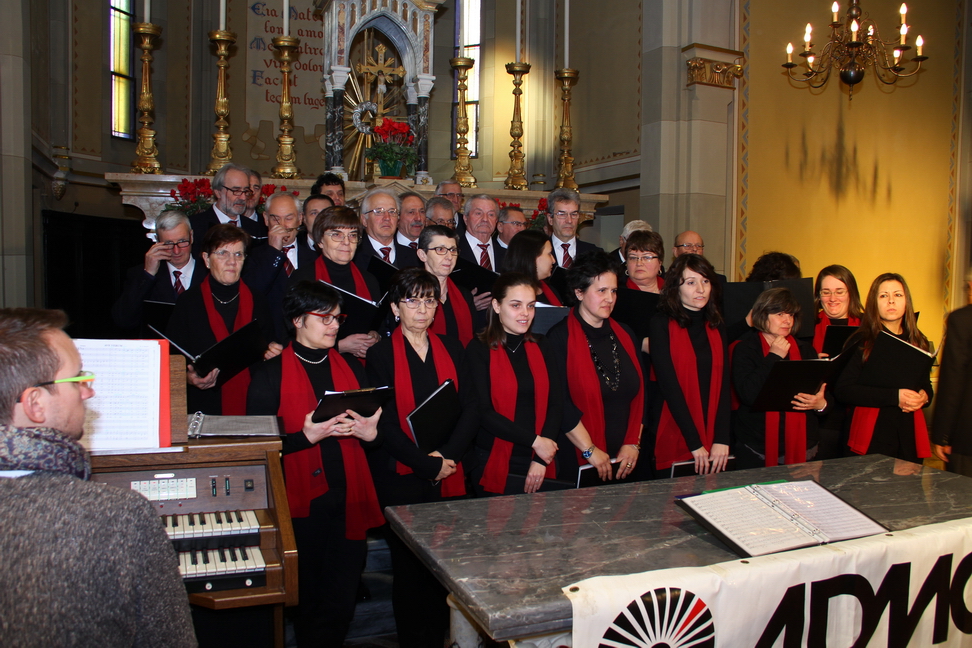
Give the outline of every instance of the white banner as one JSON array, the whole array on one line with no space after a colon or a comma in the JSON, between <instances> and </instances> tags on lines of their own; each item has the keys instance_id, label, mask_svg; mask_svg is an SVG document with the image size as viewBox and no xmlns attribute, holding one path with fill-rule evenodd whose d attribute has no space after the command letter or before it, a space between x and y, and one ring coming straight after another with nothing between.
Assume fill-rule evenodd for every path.
<instances>
[{"instance_id":1,"label":"white banner","mask_svg":"<svg viewBox=\"0 0 972 648\"><path fill-rule=\"evenodd\" d=\"M724 647L732 648L886 646L972 646L972 615L968 582L972 573L972 520L965 519L773 555L721 563L707 567L666 569L624 576L597 577L563 588L573 606L573 647L611 646Z\"/></svg>"}]
</instances>

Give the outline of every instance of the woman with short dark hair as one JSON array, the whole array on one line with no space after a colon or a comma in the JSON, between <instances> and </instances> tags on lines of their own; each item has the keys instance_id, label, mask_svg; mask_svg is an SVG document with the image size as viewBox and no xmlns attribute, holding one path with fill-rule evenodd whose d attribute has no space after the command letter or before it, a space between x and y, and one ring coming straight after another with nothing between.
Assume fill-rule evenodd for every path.
<instances>
[{"instance_id":1,"label":"woman with short dark hair","mask_svg":"<svg viewBox=\"0 0 972 648\"><path fill-rule=\"evenodd\" d=\"M450 276L455 268L459 252L459 236L455 230L445 226L432 224L425 227L419 237L417 255L426 270L436 278L439 284L438 297L440 305L436 310L436 315L429 330L433 333L459 340L464 348L473 337L475 308L471 294L454 283Z\"/></svg>"},{"instance_id":2,"label":"woman with short dark hair","mask_svg":"<svg viewBox=\"0 0 972 648\"><path fill-rule=\"evenodd\" d=\"M664 278L660 275L664 254L664 243L660 234L647 230L636 230L629 235L625 242L625 272L626 278L624 287L629 289L655 293L659 293L664 286Z\"/></svg>"},{"instance_id":3,"label":"woman with short dark hair","mask_svg":"<svg viewBox=\"0 0 972 648\"><path fill-rule=\"evenodd\" d=\"M791 401L792 410L781 412L753 411L752 406L763 388L774 365L779 361L815 359L817 354L810 345L798 342L791 333L799 328L800 304L787 288L773 288L760 294L752 308L753 330L745 334L732 349L732 380L741 406L732 416L736 443L734 450L737 469L800 463L814 458L818 441L818 416L829 407L824 384L815 394L797 393Z\"/></svg>"},{"instance_id":4,"label":"woman with short dark hair","mask_svg":"<svg viewBox=\"0 0 972 648\"><path fill-rule=\"evenodd\" d=\"M463 400L475 403L480 423L471 457L471 478L478 495L533 493L542 488L545 479L555 477L554 459L558 448L555 440L560 430L564 400L560 381L552 378L557 366L556 358L546 341L530 333L539 286L529 275L505 273L498 278L493 288L487 329L467 345L461 380Z\"/></svg>"},{"instance_id":5,"label":"woman with short dark hair","mask_svg":"<svg viewBox=\"0 0 972 648\"><path fill-rule=\"evenodd\" d=\"M247 414L279 416L283 422L283 458L287 495L300 560L298 564L299 605L294 625L298 646L341 646L354 614L356 593L367 551L366 531L384 523L364 449L375 441L381 410L367 418L350 410L318 424L311 419L319 399L327 391L344 391L369 386L361 362L350 361L334 350L343 319L339 292L321 282L300 281L290 287L282 300L285 319L295 338L280 355L263 364L255 371L247 399Z\"/></svg>"},{"instance_id":6,"label":"woman with short dark hair","mask_svg":"<svg viewBox=\"0 0 972 648\"><path fill-rule=\"evenodd\" d=\"M667 272L659 306L659 313L650 323L651 357L659 389L652 406L657 470L668 470L674 462L693 461L696 472L700 474L720 472L726 468L730 438L730 398L728 348L725 327L717 305L721 295L721 284L713 267L703 256L684 254L677 258Z\"/></svg>"}]
</instances>

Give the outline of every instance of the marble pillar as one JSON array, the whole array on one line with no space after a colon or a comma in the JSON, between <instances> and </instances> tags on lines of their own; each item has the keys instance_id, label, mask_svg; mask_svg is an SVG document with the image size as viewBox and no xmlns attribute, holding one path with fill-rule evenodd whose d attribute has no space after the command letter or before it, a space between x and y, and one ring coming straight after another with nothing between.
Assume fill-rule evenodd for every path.
<instances>
[{"instance_id":1,"label":"marble pillar","mask_svg":"<svg viewBox=\"0 0 972 648\"><path fill-rule=\"evenodd\" d=\"M327 120L331 125L331 129L327 133L327 149L330 153L327 170L344 178L348 177L343 165L344 161L344 114L345 88L351 68L337 65L331 67L331 84L333 98L327 114Z\"/></svg>"},{"instance_id":2,"label":"marble pillar","mask_svg":"<svg viewBox=\"0 0 972 648\"><path fill-rule=\"evenodd\" d=\"M428 135L430 95L435 79L434 75L419 74L415 83L415 90L417 103L416 124L415 128L417 153L418 159L416 167L415 184L432 185L432 180L428 172Z\"/></svg>"}]
</instances>

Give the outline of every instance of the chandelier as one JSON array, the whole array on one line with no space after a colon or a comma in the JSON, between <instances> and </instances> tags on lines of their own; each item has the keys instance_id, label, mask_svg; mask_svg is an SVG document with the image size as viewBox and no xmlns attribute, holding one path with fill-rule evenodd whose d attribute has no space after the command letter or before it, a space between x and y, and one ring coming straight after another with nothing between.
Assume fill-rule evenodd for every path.
<instances>
[{"instance_id":1,"label":"chandelier","mask_svg":"<svg viewBox=\"0 0 972 648\"><path fill-rule=\"evenodd\" d=\"M915 40L915 55L907 60L908 53L912 48L907 43L908 26L906 18L907 6L902 4L899 11L900 25L897 31L899 37L886 41L882 40L877 26L868 15L862 13L858 0L851 0L844 19L840 20L838 2L832 4L831 36L819 55L813 51L812 26L808 23L803 37L805 50L797 54L805 60L802 65L793 62L794 49L792 43L787 44L787 61L783 66L792 80L804 82L814 88L820 88L828 82L831 73L836 67L841 81L847 85L851 98L855 84L863 80L867 66L873 66L878 80L887 85L894 85L899 79L915 75L928 57L922 55L924 42L920 34Z\"/></svg>"}]
</instances>

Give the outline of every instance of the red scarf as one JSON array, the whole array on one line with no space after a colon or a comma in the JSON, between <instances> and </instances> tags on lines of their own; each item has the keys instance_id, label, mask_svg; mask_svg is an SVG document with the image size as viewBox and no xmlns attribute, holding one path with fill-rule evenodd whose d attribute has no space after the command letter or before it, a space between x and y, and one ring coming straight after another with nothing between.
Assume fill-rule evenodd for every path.
<instances>
[{"instance_id":1,"label":"red scarf","mask_svg":"<svg viewBox=\"0 0 972 648\"><path fill-rule=\"evenodd\" d=\"M814 335L812 345L818 354L823 352L823 344L827 327L831 325L831 320L822 309L818 314L818 320L814 329ZM860 326L860 318L852 317L848 317L848 325L853 326Z\"/></svg>"},{"instance_id":2,"label":"red scarf","mask_svg":"<svg viewBox=\"0 0 972 648\"><path fill-rule=\"evenodd\" d=\"M880 412L880 408L858 406L854 408L848 442L848 446L855 454L866 455L869 448ZM931 456L929 436L923 410L912 411L916 450L918 458L923 459Z\"/></svg>"},{"instance_id":3,"label":"red scarf","mask_svg":"<svg viewBox=\"0 0 972 648\"><path fill-rule=\"evenodd\" d=\"M490 381L491 401L495 411L509 420L514 421L518 394L518 386L516 376L509 359L505 345L490 350ZM540 436L546 417L549 392L549 374L541 351L535 342L523 341L535 387L535 434ZM500 494L504 492L509 471L509 464L513 446L512 442L495 437L489 457L480 483L486 491ZM547 467L546 478L555 478L555 469L552 461Z\"/></svg>"},{"instance_id":4,"label":"red scarf","mask_svg":"<svg viewBox=\"0 0 972 648\"><path fill-rule=\"evenodd\" d=\"M412 379L408 364L405 347L405 338L399 326L391 334L395 370L394 375L395 396L400 428L414 443L414 436L408 424L407 417L416 407ZM429 350L432 354L437 378L440 384L450 377L458 389L458 381L456 367L446 348L437 335L431 334L429 338ZM447 497L465 495L464 476L461 464L457 463L457 471L442 482L442 496ZM400 462L396 462L398 475L411 474L414 470Z\"/></svg>"},{"instance_id":5,"label":"red scarf","mask_svg":"<svg viewBox=\"0 0 972 648\"><path fill-rule=\"evenodd\" d=\"M358 438L352 437L338 438L345 472L346 490L345 516L346 520L345 537L350 540L364 540L367 529L381 526L384 522L366 458ZM329 488L324 471L320 448L316 444L310 448L284 455L287 494L292 518L309 517L311 501L327 492ZM309 377L294 352L291 344L281 354L281 374L279 416L283 418L285 431L302 430L306 413L315 409L317 402ZM358 389L359 384L349 365L335 350L327 354L335 390Z\"/></svg>"},{"instance_id":6,"label":"red scarf","mask_svg":"<svg viewBox=\"0 0 972 648\"><path fill-rule=\"evenodd\" d=\"M626 287L630 289L639 291L642 289L629 277L626 281ZM660 291L664 286L664 278L658 275L657 280L657 287Z\"/></svg>"},{"instance_id":7,"label":"red scarf","mask_svg":"<svg viewBox=\"0 0 972 648\"><path fill-rule=\"evenodd\" d=\"M428 332L437 335L447 335L446 316L442 311L446 308L450 308L456 320L459 339L464 348L474 336L472 315L469 306L461 292L451 279L446 278L448 300L437 309L442 315L434 318Z\"/></svg>"},{"instance_id":8,"label":"red scarf","mask_svg":"<svg viewBox=\"0 0 972 648\"><path fill-rule=\"evenodd\" d=\"M369 300L373 299L362 274L354 263L349 263L355 286L355 294ZM315 278L319 281L332 283L323 256L318 256L315 262Z\"/></svg>"},{"instance_id":9,"label":"red scarf","mask_svg":"<svg viewBox=\"0 0 972 648\"><path fill-rule=\"evenodd\" d=\"M703 419L703 408L696 356L687 329L680 326L674 319L669 319L670 351L678 383L704 447L710 451L715 433L715 424L721 392L725 354L718 329L705 325L712 356L709 396L709 401L706 405L707 416ZM656 438L656 465L659 470L669 469L673 462L691 459L692 454L666 402L663 406Z\"/></svg>"},{"instance_id":10,"label":"red scarf","mask_svg":"<svg viewBox=\"0 0 972 648\"><path fill-rule=\"evenodd\" d=\"M250 382L250 372L248 368L242 371L221 386L221 412L223 416L234 415L241 416L246 414L246 403L247 393ZM210 328L218 343L229 336L230 332L227 328L224 319L216 310L214 302L209 274L204 278L200 288ZM253 320L253 295L243 281L239 281L239 295L240 299L233 325L233 333Z\"/></svg>"},{"instance_id":11,"label":"red scarf","mask_svg":"<svg viewBox=\"0 0 972 648\"><path fill-rule=\"evenodd\" d=\"M549 285L546 280L541 280L540 284L542 292L551 306L559 307L564 306L553 290Z\"/></svg>"},{"instance_id":12,"label":"red scarf","mask_svg":"<svg viewBox=\"0 0 972 648\"><path fill-rule=\"evenodd\" d=\"M785 464L806 463L806 419L807 413L791 411L786 411L784 417ZM780 412L765 412L765 463L766 467L778 465L779 447ZM790 334L786 339L790 344L788 359L792 361L801 359L797 343L794 337ZM757 333L764 357L768 356L770 346L763 334Z\"/></svg>"},{"instance_id":13,"label":"red scarf","mask_svg":"<svg viewBox=\"0 0 972 648\"><path fill-rule=\"evenodd\" d=\"M592 359L588 341L575 309L568 318L567 371L569 390L574 403L583 413L582 420L591 437L592 443L599 448L606 451L607 447L605 433L605 414L600 381ZM644 407L644 383L639 359L629 335L612 319L605 320L610 326L637 370L639 381L638 395L630 402L628 421L623 444L639 444ZM576 449L579 461L583 461L580 449Z\"/></svg>"}]
</instances>

